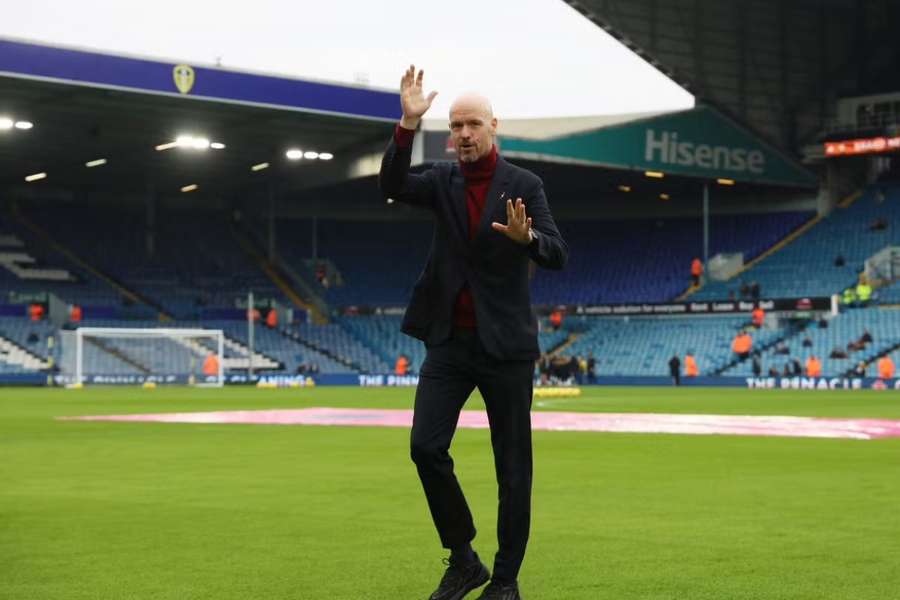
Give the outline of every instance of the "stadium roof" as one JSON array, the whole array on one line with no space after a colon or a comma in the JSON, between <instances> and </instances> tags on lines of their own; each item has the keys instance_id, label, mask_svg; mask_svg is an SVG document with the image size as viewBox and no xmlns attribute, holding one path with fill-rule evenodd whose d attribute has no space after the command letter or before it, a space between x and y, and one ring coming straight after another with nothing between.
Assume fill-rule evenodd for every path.
<instances>
[{"instance_id":1,"label":"stadium roof","mask_svg":"<svg viewBox=\"0 0 900 600\"><path fill-rule=\"evenodd\" d=\"M500 131L502 135L512 137L534 139L548 139L612 126L665 114L670 111L645 112L621 114L566 117L554 117L511 119L500 119ZM423 124L423 129L428 131L448 132L448 119L426 119Z\"/></svg>"},{"instance_id":2,"label":"stadium roof","mask_svg":"<svg viewBox=\"0 0 900 600\"><path fill-rule=\"evenodd\" d=\"M346 181L355 175L370 174L399 114L399 100L395 92L268 76L53 47L0 39L0 114L34 122L32 130L0 132L0 185L7 191L64 190L69 193L104 191L178 195L184 186L198 185L200 195L256 197L268 182L274 182L279 197L286 200L300 190L313 190L303 196L305 206L328 208L337 197L351 204L374 189L372 180ZM565 154L551 148L575 141L581 152L593 136L706 110L701 107L693 111L547 119L504 120L502 127L504 151L576 194L592 189L615 191L623 185L646 188L642 166L621 159L611 160ZM223 150L154 149L186 133L226 144ZM666 191L677 194L696 189L697 177L716 177L716 173L689 173L667 168ZM334 161L288 160L284 152L290 148L333 153ZM783 179L749 178L747 184L799 185ZM439 147L438 159L446 159L442 135L428 130ZM24 182L26 175L47 172L48 178L30 185ZM607 151L610 142L601 138L591 151ZM443 120L426 123L426 128L446 131ZM101 168L87 168L87 161L107 159ZM270 163L264 171L251 171L252 165ZM537 142L547 147L524 147ZM365 162L367 169L353 168ZM775 150L777 161L785 159Z\"/></svg>"},{"instance_id":3,"label":"stadium roof","mask_svg":"<svg viewBox=\"0 0 900 600\"><path fill-rule=\"evenodd\" d=\"M155 190L160 193L178 193L183 185L198 184L201 190L227 194L270 178L278 181L282 190L324 179L345 178L348 164L367 145L382 145L399 115L399 100L395 92L229 71L208 67L178 65L0 39L0 115L34 123L33 129L0 131L0 185L8 189L25 186L25 176L46 171L48 177L37 184L68 189ZM176 148L157 152L156 147L186 134L225 144L225 149L200 151ZM289 161L284 153L290 148L334 154L334 161L307 160ZM86 162L104 158L108 161L100 168L86 168ZM252 172L250 166L270 162L270 168Z\"/></svg>"},{"instance_id":4,"label":"stadium roof","mask_svg":"<svg viewBox=\"0 0 900 600\"><path fill-rule=\"evenodd\" d=\"M833 112L835 98L897 90L900 86L900 38L895 31L900 19L900 2L889 0L657 0L565 0L572 6L696 96L697 102L708 104L742 123L775 146L797 155L801 146L815 138Z\"/></svg>"}]
</instances>

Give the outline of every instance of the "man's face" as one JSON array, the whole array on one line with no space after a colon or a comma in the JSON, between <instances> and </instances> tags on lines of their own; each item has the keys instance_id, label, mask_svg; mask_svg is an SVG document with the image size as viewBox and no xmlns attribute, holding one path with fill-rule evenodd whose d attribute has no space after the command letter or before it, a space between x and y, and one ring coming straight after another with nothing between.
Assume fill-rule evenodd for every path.
<instances>
[{"instance_id":1,"label":"man's face","mask_svg":"<svg viewBox=\"0 0 900 600\"><path fill-rule=\"evenodd\" d=\"M465 162L473 162L488 154L492 147L496 133L497 119L492 116L488 108L477 102L461 101L454 104L450 112L450 130L453 143L460 161Z\"/></svg>"}]
</instances>

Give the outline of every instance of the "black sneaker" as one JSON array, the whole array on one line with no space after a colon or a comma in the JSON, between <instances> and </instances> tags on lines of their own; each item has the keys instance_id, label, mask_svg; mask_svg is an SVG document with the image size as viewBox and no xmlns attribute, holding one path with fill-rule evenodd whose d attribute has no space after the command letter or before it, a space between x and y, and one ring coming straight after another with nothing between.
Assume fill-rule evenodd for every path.
<instances>
[{"instance_id":1,"label":"black sneaker","mask_svg":"<svg viewBox=\"0 0 900 600\"><path fill-rule=\"evenodd\" d=\"M450 559L443 559L444 564L448 566L436 591L429 596L429 600L460 600L471 591L481 586L491 578L487 567L481 562L476 553L474 562L459 564L455 561Z\"/></svg>"},{"instance_id":2,"label":"black sneaker","mask_svg":"<svg viewBox=\"0 0 900 600\"><path fill-rule=\"evenodd\" d=\"M522 600L516 583L501 583L491 582L483 591L477 600Z\"/></svg>"}]
</instances>

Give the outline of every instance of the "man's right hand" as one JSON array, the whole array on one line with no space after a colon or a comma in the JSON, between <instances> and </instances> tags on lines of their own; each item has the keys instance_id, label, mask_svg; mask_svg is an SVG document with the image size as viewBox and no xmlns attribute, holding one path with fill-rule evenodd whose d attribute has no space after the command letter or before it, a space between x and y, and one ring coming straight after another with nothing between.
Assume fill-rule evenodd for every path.
<instances>
[{"instance_id":1,"label":"man's right hand","mask_svg":"<svg viewBox=\"0 0 900 600\"><path fill-rule=\"evenodd\" d=\"M422 84L424 71L420 70L416 76L415 65L410 65L401 80L401 102L403 114L400 125L407 129L415 130L424 114L430 107L437 93L432 90L426 98L423 93Z\"/></svg>"}]
</instances>

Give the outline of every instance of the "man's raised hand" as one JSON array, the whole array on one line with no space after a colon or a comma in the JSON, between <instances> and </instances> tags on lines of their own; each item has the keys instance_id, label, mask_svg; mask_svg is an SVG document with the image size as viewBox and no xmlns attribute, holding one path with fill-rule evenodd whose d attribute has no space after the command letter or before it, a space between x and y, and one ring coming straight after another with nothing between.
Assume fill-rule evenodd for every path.
<instances>
[{"instance_id":1,"label":"man's raised hand","mask_svg":"<svg viewBox=\"0 0 900 600\"><path fill-rule=\"evenodd\" d=\"M427 97L424 96L422 86L424 71L420 69L417 75L414 65L410 65L402 77L400 86L401 94L401 102L403 114L400 125L408 129L416 129L422 117L430 107L438 92L432 90Z\"/></svg>"},{"instance_id":2,"label":"man's raised hand","mask_svg":"<svg viewBox=\"0 0 900 600\"><path fill-rule=\"evenodd\" d=\"M501 232L514 241L521 244L526 245L531 242L531 236L530 232L532 225L532 219L526 216L524 201L518 197L514 206L511 199L507 199L507 225L496 222L492 222L492 228L497 231Z\"/></svg>"}]
</instances>

